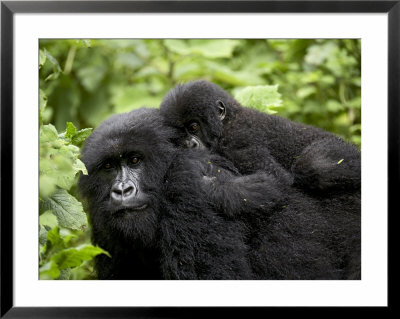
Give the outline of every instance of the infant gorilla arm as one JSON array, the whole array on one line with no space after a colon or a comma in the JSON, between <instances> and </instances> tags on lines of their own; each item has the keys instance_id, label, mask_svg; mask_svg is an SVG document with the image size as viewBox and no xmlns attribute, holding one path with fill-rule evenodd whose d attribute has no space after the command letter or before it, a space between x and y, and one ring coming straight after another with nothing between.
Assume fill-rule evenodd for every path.
<instances>
[{"instance_id":1,"label":"infant gorilla arm","mask_svg":"<svg viewBox=\"0 0 400 319\"><path fill-rule=\"evenodd\" d=\"M174 131L164 125L157 109L139 109L126 114L115 115L101 124L86 141L82 154L82 159L88 170L88 176L82 175L79 181L80 192L87 202L92 229L92 242L108 250L112 258L104 256L96 258L96 268L99 279L252 279L252 274L248 259L248 248L244 241L246 230L244 224L237 220L226 220L218 214L218 210L213 203L203 199L206 195L202 186L204 182L203 175L200 170L200 160L198 155L194 156L189 152L179 152L170 141L175 135Z\"/></svg>"},{"instance_id":2,"label":"infant gorilla arm","mask_svg":"<svg viewBox=\"0 0 400 319\"><path fill-rule=\"evenodd\" d=\"M230 161L216 154L212 154L207 150L190 149L188 150L180 150L175 162L171 165L170 170L177 172L180 180L184 171L191 175L191 179L198 181L197 192L201 190L202 200L206 200L210 205L224 216L235 218L241 215L247 216L258 211L264 211L266 214L271 211L287 202L288 198L287 196L289 189L288 185L271 174L263 172L258 172L253 174L242 176L237 171ZM176 179L170 171L169 175Z\"/></svg>"},{"instance_id":3,"label":"infant gorilla arm","mask_svg":"<svg viewBox=\"0 0 400 319\"><path fill-rule=\"evenodd\" d=\"M168 93L161 104L161 113L170 125L181 130L182 134L180 144L189 147L204 147L209 148L232 161L242 174L251 174L260 170L272 173L289 182L293 181L295 185L303 189L315 191L359 189L361 181L360 154L356 148L330 133L313 127L293 122L283 118L262 113L242 106L228 94L218 86L205 81L194 81L177 87Z\"/></svg>"}]
</instances>

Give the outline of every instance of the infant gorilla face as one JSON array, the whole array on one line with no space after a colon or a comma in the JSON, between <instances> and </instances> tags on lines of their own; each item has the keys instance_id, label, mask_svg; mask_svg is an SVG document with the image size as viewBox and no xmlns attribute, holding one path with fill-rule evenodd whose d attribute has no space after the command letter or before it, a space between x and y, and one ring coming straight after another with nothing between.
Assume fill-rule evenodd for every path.
<instances>
[{"instance_id":1,"label":"infant gorilla face","mask_svg":"<svg viewBox=\"0 0 400 319\"><path fill-rule=\"evenodd\" d=\"M178 142L179 145L188 148L206 148L213 149L217 146L218 140L221 136L223 131L223 121L226 115L226 106L234 100L224 91L216 85L203 81L194 81L177 87L173 89L166 95L161 104L160 109L162 116L166 119L167 123L181 132L181 138Z\"/></svg>"},{"instance_id":2,"label":"infant gorilla face","mask_svg":"<svg viewBox=\"0 0 400 319\"><path fill-rule=\"evenodd\" d=\"M88 170L88 176L82 176L79 185L82 195L88 199L92 222L99 220L107 223L107 227L127 238L134 239L140 239L144 242L151 242L154 238L159 208L159 199L160 191L158 187L163 183L162 179L167 169L167 164L163 158L168 158L168 150L172 150L168 143L168 132L156 118L152 118L152 110L143 109L134 113L114 116L102 123L92 134L86 142L82 154L82 159Z\"/></svg>"}]
</instances>

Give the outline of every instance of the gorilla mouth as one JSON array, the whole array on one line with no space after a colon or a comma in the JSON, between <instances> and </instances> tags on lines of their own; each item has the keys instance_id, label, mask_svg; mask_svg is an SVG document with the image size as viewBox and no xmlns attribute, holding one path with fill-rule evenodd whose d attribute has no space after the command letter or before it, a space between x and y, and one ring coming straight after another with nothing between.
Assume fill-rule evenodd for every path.
<instances>
[{"instance_id":1,"label":"gorilla mouth","mask_svg":"<svg viewBox=\"0 0 400 319\"><path fill-rule=\"evenodd\" d=\"M148 204L143 204L143 205L132 207L125 207L121 209L118 209L115 213L115 215L121 216L130 214L134 213L138 213L143 211L147 209L148 208Z\"/></svg>"},{"instance_id":2,"label":"gorilla mouth","mask_svg":"<svg viewBox=\"0 0 400 319\"><path fill-rule=\"evenodd\" d=\"M138 206L134 207L130 207L129 210L138 211L145 210L148 206L149 205L145 203L145 204Z\"/></svg>"}]
</instances>

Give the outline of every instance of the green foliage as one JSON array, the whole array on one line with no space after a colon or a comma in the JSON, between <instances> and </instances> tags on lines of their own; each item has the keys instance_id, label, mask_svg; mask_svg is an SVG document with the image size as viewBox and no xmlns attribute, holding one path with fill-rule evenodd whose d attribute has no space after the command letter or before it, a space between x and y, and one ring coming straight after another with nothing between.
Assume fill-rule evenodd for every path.
<instances>
[{"instance_id":1,"label":"green foliage","mask_svg":"<svg viewBox=\"0 0 400 319\"><path fill-rule=\"evenodd\" d=\"M320 40L273 40L267 41L270 48L280 57L273 62L273 71L267 75L268 80L279 85L283 101L283 106L279 111L279 115L287 117L296 121L320 127L344 137L357 145L361 145L361 41L348 39L342 40Z\"/></svg>"},{"instance_id":2,"label":"green foliage","mask_svg":"<svg viewBox=\"0 0 400 319\"><path fill-rule=\"evenodd\" d=\"M40 163L39 169L40 195L39 241L40 245L40 279L91 279L93 268L92 258L98 253L106 253L90 245L89 234L90 228L82 205L76 198L76 182L79 174L88 174L84 165L79 159L80 147L91 132L90 127L95 127L111 114L125 112L142 106L158 107L165 94L178 83L201 79L212 81L228 91L243 105L331 131L360 146L361 138L361 41L353 39L180 39L58 40L40 40L39 57L39 72L40 78L39 105Z\"/></svg>"},{"instance_id":3,"label":"green foliage","mask_svg":"<svg viewBox=\"0 0 400 319\"><path fill-rule=\"evenodd\" d=\"M44 227L40 226L40 237L44 238L47 233L47 240L41 247L41 254L40 252L41 259L39 272L40 276L40 279L69 279L70 270L81 266L86 261L91 260L96 256L100 254L105 254L111 257L110 255L101 248L86 244L72 248L67 247L71 245L71 241L78 236L75 234L71 234L67 232L61 233L58 227L55 227L48 231L44 230Z\"/></svg>"},{"instance_id":4,"label":"green foliage","mask_svg":"<svg viewBox=\"0 0 400 319\"><path fill-rule=\"evenodd\" d=\"M50 196L46 197L40 201L40 207L39 211L45 212L50 209L57 218L59 226L66 227L71 229L84 230L87 226L87 219L82 207L82 204L78 201L64 189L56 189Z\"/></svg>"},{"instance_id":5,"label":"green foliage","mask_svg":"<svg viewBox=\"0 0 400 319\"><path fill-rule=\"evenodd\" d=\"M78 130L71 122L67 122L66 131L60 134L52 124L43 125L44 113L46 109L47 97L44 92L40 89L39 100L39 145L40 149L39 174L39 267L40 279L69 279L72 269L81 267L85 261L90 261L97 255L102 253L109 254L100 248L86 243L75 248L82 240L87 241L87 235L85 231L88 225L87 217L80 202L68 192L76 185L78 173L88 174L83 162L79 158L80 150L78 146L90 135L91 129ZM57 61L47 53L42 61L41 67L49 59L53 65L58 65ZM81 279L89 279L93 269L88 269L86 273L81 273ZM54 72L59 72L57 67Z\"/></svg>"},{"instance_id":6,"label":"green foliage","mask_svg":"<svg viewBox=\"0 0 400 319\"><path fill-rule=\"evenodd\" d=\"M40 161L39 165L40 193L41 197L46 197L55 191L56 186L65 190L69 190L75 182L76 174L81 171L82 173L87 174L86 168L79 158L79 148L73 143L81 143L91 130L86 129L77 132L72 136L68 136L68 133L58 134L57 129L51 124L46 125L41 125L39 130L40 146Z\"/></svg>"},{"instance_id":7,"label":"green foliage","mask_svg":"<svg viewBox=\"0 0 400 319\"><path fill-rule=\"evenodd\" d=\"M262 112L273 113L278 113L272 108L276 107L280 107L282 103L281 96L278 90L278 85L270 86L266 85L262 86L260 85L258 86L249 86L244 88L238 89L234 92L234 96L241 104L245 106L249 106L258 110Z\"/></svg>"},{"instance_id":8,"label":"green foliage","mask_svg":"<svg viewBox=\"0 0 400 319\"><path fill-rule=\"evenodd\" d=\"M40 72L40 87L44 96L48 96L46 111L43 115L43 122L53 124L59 131L65 129L65 122L72 122L80 129L94 127L111 114L124 112L143 106L158 107L165 93L176 84L197 79L205 79L215 82L227 90L247 106L322 128L337 134L358 145L361 141L361 41L356 39L276 39L272 40L240 39L122 39L118 40L41 40L39 56Z\"/></svg>"}]
</instances>

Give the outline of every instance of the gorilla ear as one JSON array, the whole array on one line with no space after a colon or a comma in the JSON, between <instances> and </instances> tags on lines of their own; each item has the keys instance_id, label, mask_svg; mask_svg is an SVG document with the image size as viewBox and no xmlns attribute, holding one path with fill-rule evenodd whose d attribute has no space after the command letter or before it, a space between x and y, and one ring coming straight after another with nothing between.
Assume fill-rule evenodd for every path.
<instances>
[{"instance_id":1,"label":"gorilla ear","mask_svg":"<svg viewBox=\"0 0 400 319\"><path fill-rule=\"evenodd\" d=\"M219 115L219 117L221 121L225 118L226 114L226 108L224 104L221 100L217 100L217 102L216 102Z\"/></svg>"}]
</instances>

